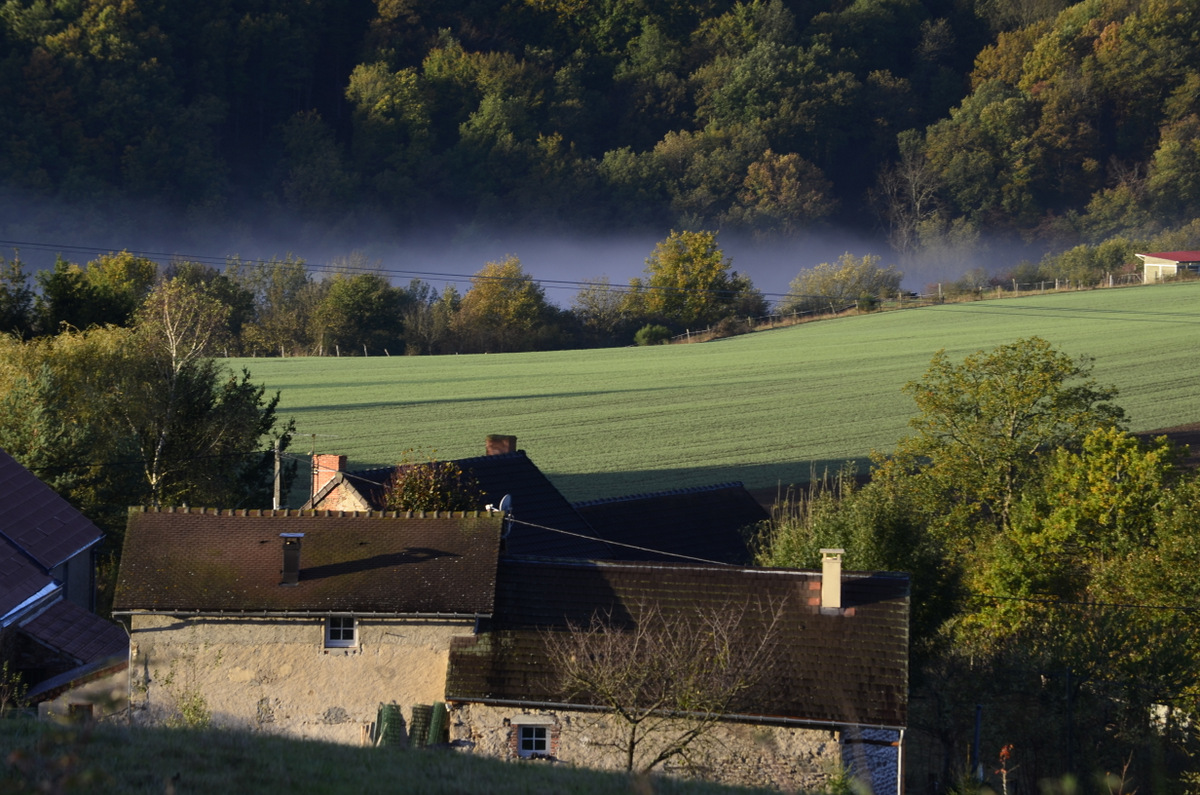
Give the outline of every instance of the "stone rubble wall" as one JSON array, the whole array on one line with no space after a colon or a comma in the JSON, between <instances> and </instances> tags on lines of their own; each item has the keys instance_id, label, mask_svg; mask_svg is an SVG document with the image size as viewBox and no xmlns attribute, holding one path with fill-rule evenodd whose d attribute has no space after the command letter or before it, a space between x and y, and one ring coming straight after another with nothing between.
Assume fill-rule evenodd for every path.
<instances>
[{"instance_id":1,"label":"stone rubble wall","mask_svg":"<svg viewBox=\"0 0 1200 795\"><path fill-rule=\"evenodd\" d=\"M381 703L399 703L406 721L411 717L412 705L443 701L451 638L473 633L473 622L359 618L357 625L358 645L353 648L325 648L323 618L182 617L135 614L132 618L130 697L133 718L137 723L186 725L207 716L211 725L351 744L366 742Z\"/></svg>"},{"instance_id":2,"label":"stone rubble wall","mask_svg":"<svg viewBox=\"0 0 1200 795\"><path fill-rule=\"evenodd\" d=\"M682 777L696 777L731 785L770 787L793 792L821 792L841 770L842 752L839 734L833 731L723 722L688 748L688 764L678 758L661 767L661 773ZM607 770L624 770L625 754L614 745L623 725L613 716L597 712L527 709L468 703L450 704L450 741L457 749L495 758L517 760L515 734L523 719L528 723L551 726L554 752L551 760L526 760L530 763L556 763ZM652 737L644 742L646 751L658 752Z\"/></svg>"}]
</instances>

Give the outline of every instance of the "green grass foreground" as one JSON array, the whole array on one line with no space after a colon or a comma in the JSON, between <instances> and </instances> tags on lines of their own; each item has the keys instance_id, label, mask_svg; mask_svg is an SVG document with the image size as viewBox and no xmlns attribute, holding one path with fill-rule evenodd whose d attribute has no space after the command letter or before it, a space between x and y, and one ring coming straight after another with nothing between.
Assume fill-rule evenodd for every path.
<instances>
[{"instance_id":1,"label":"green grass foreground","mask_svg":"<svg viewBox=\"0 0 1200 795\"><path fill-rule=\"evenodd\" d=\"M841 318L700 344L561 352L423 357L357 357L230 360L232 365L249 367L256 381L282 393L281 414L297 420L296 452L346 453L354 467L394 464L405 449L419 447L444 459L482 455L487 434L511 434L568 498L578 500L739 480L752 489L808 481L811 473L837 469L846 460L864 460L873 448L887 452L904 433L916 408L901 386L923 374L933 354L942 347L956 360L976 351L1037 334L1068 354L1094 356L1097 381L1117 385L1132 430L1151 430L1200 420L1195 398L1200 374L1200 282L1016 297Z\"/></svg>"},{"instance_id":2,"label":"green grass foreground","mask_svg":"<svg viewBox=\"0 0 1200 795\"><path fill-rule=\"evenodd\" d=\"M286 793L290 795L354 793L418 793L425 795L460 793L538 793L706 795L760 791L659 777L642 778L539 763L513 763L480 758L445 750L412 751L389 748L363 748L214 730L131 729L119 726L67 727L28 720L0 720L0 793L51 792L124 793Z\"/></svg>"}]
</instances>

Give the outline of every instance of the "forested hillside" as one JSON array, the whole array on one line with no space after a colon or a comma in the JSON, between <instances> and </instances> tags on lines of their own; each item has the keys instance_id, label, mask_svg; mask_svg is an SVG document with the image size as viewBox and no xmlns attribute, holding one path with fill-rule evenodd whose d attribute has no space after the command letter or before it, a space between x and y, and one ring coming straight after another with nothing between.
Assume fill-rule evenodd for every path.
<instances>
[{"instance_id":1,"label":"forested hillside","mask_svg":"<svg viewBox=\"0 0 1200 795\"><path fill-rule=\"evenodd\" d=\"M270 212L344 227L381 222L406 230L434 219L532 229L624 230L719 229L782 237L833 225L886 230L898 254L969 246L983 233L1008 234L1051 251L1120 234L1148 236L1182 225L1200 213L1200 20L1190 0L1093 0L1069 6L1062 0L758 0L754 2L650 0L478 0L222 0L192 4L155 0L6 0L0 7L0 182L14 195L98 205L129 199L179 209L190 219L219 222Z\"/></svg>"}]
</instances>

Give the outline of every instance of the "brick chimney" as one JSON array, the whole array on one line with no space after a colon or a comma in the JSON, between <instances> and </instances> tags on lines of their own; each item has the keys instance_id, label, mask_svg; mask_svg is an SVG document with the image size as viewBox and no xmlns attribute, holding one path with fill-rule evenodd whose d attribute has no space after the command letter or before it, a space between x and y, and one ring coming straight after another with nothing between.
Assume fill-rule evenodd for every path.
<instances>
[{"instance_id":1,"label":"brick chimney","mask_svg":"<svg viewBox=\"0 0 1200 795\"><path fill-rule=\"evenodd\" d=\"M301 539L305 537L303 533L281 533L280 536L283 540L283 564L281 580L280 584L294 586L298 584L300 565Z\"/></svg>"},{"instance_id":2,"label":"brick chimney","mask_svg":"<svg viewBox=\"0 0 1200 795\"><path fill-rule=\"evenodd\" d=\"M822 610L829 609L836 610L842 608L841 559L845 549L821 549L822 561L822 573L820 606Z\"/></svg>"},{"instance_id":3,"label":"brick chimney","mask_svg":"<svg viewBox=\"0 0 1200 795\"><path fill-rule=\"evenodd\" d=\"M312 495L315 496L337 473L345 469L347 459L346 455L318 454L313 457L312 464Z\"/></svg>"},{"instance_id":4,"label":"brick chimney","mask_svg":"<svg viewBox=\"0 0 1200 795\"><path fill-rule=\"evenodd\" d=\"M517 437L508 435L488 435L486 438L486 455L491 456L512 453L517 451Z\"/></svg>"}]
</instances>

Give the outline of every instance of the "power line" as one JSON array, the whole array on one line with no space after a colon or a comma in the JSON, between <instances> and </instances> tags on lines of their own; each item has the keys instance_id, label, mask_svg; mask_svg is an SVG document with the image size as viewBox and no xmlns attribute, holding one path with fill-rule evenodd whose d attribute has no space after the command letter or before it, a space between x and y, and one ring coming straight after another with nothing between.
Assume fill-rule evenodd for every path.
<instances>
[{"instance_id":1,"label":"power line","mask_svg":"<svg viewBox=\"0 0 1200 795\"><path fill-rule=\"evenodd\" d=\"M448 283L460 280L477 281L514 281L510 277L488 276L473 274L353 265L348 263L340 264L318 264L300 260L307 270L319 273L373 273L394 277L423 279ZM531 277L531 281L545 288L556 289L602 288L607 292L625 294L640 290L658 292L694 294L704 293L725 297L731 297L741 294L740 290L699 289L663 286L607 284L591 280L552 279ZM287 262L286 260L254 258L243 259L237 255L208 255L175 253L130 249L121 249L126 253L143 258L178 263L190 262L214 266L235 264L264 265ZM66 251L79 254L98 255L113 253L112 249L92 246L64 245L25 241L0 240L0 246L52 252ZM826 298L823 296L808 296L791 293L759 292L763 297L773 299L796 298Z\"/></svg>"},{"instance_id":2,"label":"power line","mask_svg":"<svg viewBox=\"0 0 1200 795\"><path fill-rule=\"evenodd\" d=\"M682 559L688 561L721 566L734 566L735 564L707 559L614 541L599 537L582 534L541 525L516 519L510 516L507 521L559 534L599 542L613 546L617 546L644 552Z\"/></svg>"}]
</instances>

